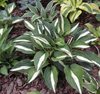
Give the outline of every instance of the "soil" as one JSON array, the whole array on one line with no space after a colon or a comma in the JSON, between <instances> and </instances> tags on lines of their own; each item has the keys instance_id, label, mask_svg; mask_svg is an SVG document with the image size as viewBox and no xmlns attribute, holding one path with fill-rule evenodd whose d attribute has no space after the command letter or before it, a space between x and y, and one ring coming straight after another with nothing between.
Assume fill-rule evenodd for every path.
<instances>
[{"instance_id":1,"label":"soil","mask_svg":"<svg viewBox=\"0 0 100 94\"><path fill-rule=\"evenodd\" d=\"M0 77L0 82L1 86L0 89L0 94L27 94L28 91L39 90L41 94L79 94L79 93L75 91L75 90L70 87L64 78L60 79L59 80L56 92L57 93L53 93L53 91L49 90L45 85L42 77L41 76L39 77L31 83L29 84L28 85L26 79L27 79L25 75L18 73L10 73L9 76L4 76ZM88 94L85 90L83 94Z\"/></svg>"},{"instance_id":2,"label":"soil","mask_svg":"<svg viewBox=\"0 0 100 94\"><path fill-rule=\"evenodd\" d=\"M40 91L41 94L80 94L77 92L69 86L67 82L64 78L65 78L64 76L60 77L57 88L56 93L52 93L54 92L50 90L45 86L42 76L40 76L33 81L32 83L28 84L27 81L27 76L26 76L23 74L16 72L10 72L8 76L4 76L0 75L0 94L27 94L28 91L32 91L36 89ZM95 26L99 26L100 24L100 22L96 21L95 16L93 15L91 15L87 13L83 13L80 17L79 20L76 21L79 22L81 27L84 27L84 24L88 22L89 22ZM15 24L12 31L11 36L11 38L14 38L22 34L27 31L26 27L22 24L24 23L17 23L19 24ZM95 66L95 68L94 66L91 74L98 80L100 80L100 78L98 76L98 72L100 69ZM13 15L14 16L22 16L25 11L21 11L19 8L19 6L16 6L18 7L14 10ZM42 2L44 6L45 7L48 3L51 0L42 0ZM88 93L84 88L84 90L83 94L88 94ZM11 2L17 2L17 0L8 0Z\"/></svg>"},{"instance_id":3,"label":"soil","mask_svg":"<svg viewBox=\"0 0 100 94\"><path fill-rule=\"evenodd\" d=\"M66 81L64 76L60 75L58 83L59 83L57 86L56 93L55 93L47 88L44 83L44 81L41 75L32 82L33 83L28 84L27 81L27 76L26 76L23 74L16 72L12 73L8 73L10 74L7 76L0 76L0 87L1 85L0 90L0 94L27 94L27 92L37 90L39 90L41 94L80 94L77 92L68 85L67 81ZM91 74L99 81L100 79L98 76L99 67L98 69L95 65L95 68L94 66ZM88 93L84 88L84 90L83 94L88 94Z\"/></svg>"}]
</instances>

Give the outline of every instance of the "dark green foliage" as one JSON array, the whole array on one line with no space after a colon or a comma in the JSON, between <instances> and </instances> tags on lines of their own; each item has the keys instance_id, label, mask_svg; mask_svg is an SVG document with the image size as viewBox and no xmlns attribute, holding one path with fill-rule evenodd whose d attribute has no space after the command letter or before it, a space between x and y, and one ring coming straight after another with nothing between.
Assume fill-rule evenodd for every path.
<instances>
[{"instance_id":1,"label":"dark green foliage","mask_svg":"<svg viewBox=\"0 0 100 94\"><path fill-rule=\"evenodd\" d=\"M11 68L12 64L11 64L13 59L12 54L13 56L14 45L12 41L10 40L8 40L8 36L12 28L8 28L8 26L4 26L4 28L0 28L0 73L7 75L8 73L8 69Z\"/></svg>"},{"instance_id":2,"label":"dark green foliage","mask_svg":"<svg viewBox=\"0 0 100 94\"><path fill-rule=\"evenodd\" d=\"M12 3L8 4L5 8L5 9L0 10L0 27L4 25L9 24L9 25L12 24L22 21L22 18L20 17L13 17L11 13L12 13L16 6L15 3Z\"/></svg>"},{"instance_id":3,"label":"dark green foliage","mask_svg":"<svg viewBox=\"0 0 100 94\"><path fill-rule=\"evenodd\" d=\"M96 27L96 28L92 25L88 23L86 25L88 29L93 35L96 39L97 38L95 42L96 45L100 45L100 39L99 41L100 35L100 26Z\"/></svg>"},{"instance_id":4,"label":"dark green foliage","mask_svg":"<svg viewBox=\"0 0 100 94\"><path fill-rule=\"evenodd\" d=\"M24 17L30 17L32 22L37 21L43 21L44 22L45 21L50 22L54 21L53 20L57 15L56 9L56 5L53 5L53 4L52 0L46 7L45 9L42 4L41 5L40 1L36 1L36 6L33 6L29 4L27 5L29 9L30 10L26 12L23 16Z\"/></svg>"},{"instance_id":5,"label":"dark green foliage","mask_svg":"<svg viewBox=\"0 0 100 94\"><path fill-rule=\"evenodd\" d=\"M28 9L27 4L35 5L36 1L37 0L19 0L18 3L19 5L20 3L20 9L23 10L27 9L27 7Z\"/></svg>"},{"instance_id":6,"label":"dark green foliage","mask_svg":"<svg viewBox=\"0 0 100 94\"><path fill-rule=\"evenodd\" d=\"M91 78L91 76L88 72L87 65L80 64L83 63L87 63L91 66L96 65L99 67L100 67L100 59L97 55L92 52L89 52L85 51L86 48L89 48L89 44L97 39L88 31L85 29L83 30L77 26L79 25L77 24L72 27L67 19L61 15L60 15L59 19L58 17L54 20L52 22L48 22L47 20L40 18L35 19L37 20L32 20L31 18L31 21L26 20L24 21L25 25L30 31L25 33L21 36L17 38L16 38L14 42L16 43L15 47L17 51L21 51L23 53L33 54L33 60L30 61L35 65L33 66L25 66L21 67L22 66L17 67L16 66L10 71L15 71L15 70L19 71L25 69L30 72L30 76L28 73L29 78L29 82L33 81L40 73L42 74L46 84L50 90L51 88L55 93L58 79L59 71L63 71L61 72L65 73L66 79L71 86L75 89L81 94L82 94L83 87L86 85L85 82L86 78L89 77L90 77L92 81L95 78ZM88 90L91 92L96 92L96 91L98 88L97 81L93 90L94 91L90 91L90 86L87 87L87 91ZM66 41L64 37L68 37L68 39ZM82 48L83 49L85 50L83 52ZM90 83L91 85L93 84L91 83ZM58 69L61 68L63 69Z\"/></svg>"}]
</instances>

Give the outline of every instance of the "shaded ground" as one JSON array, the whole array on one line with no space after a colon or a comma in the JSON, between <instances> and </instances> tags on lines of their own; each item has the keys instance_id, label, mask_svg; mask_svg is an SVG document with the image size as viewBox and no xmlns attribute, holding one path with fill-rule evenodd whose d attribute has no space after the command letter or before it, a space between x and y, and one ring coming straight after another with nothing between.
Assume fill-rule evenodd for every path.
<instances>
[{"instance_id":1,"label":"shaded ground","mask_svg":"<svg viewBox=\"0 0 100 94\"><path fill-rule=\"evenodd\" d=\"M43 80L41 76L39 77L33 82L29 84L26 84L26 77L24 75L17 73L15 74L17 75L11 74L9 76L5 77L0 77L0 84L2 85L1 89L0 94L27 94L27 91L35 90L36 89L40 91L41 93L42 94L54 94L53 92L48 89L47 88L45 85ZM67 86L67 82L63 79L60 79L59 82L57 89L57 90L56 94L80 94L78 93L74 90L68 85ZM84 92L83 94L89 94L85 92Z\"/></svg>"},{"instance_id":2,"label":"shaded ground","mask_svg":"<svg viewBox=\"0 0 100 94\"><path fill-rule=\"evenodd\" d=\"M0 79L0 86L1 84L0 90L0 94L27 94L28 91L32 91L37 89L38 90L42 93L40 94L80 94L78 93L73 89L70 87L66 81L64 76L60 75L59 80L56 91L58 92L54 93L52 92L54 91L50 91L45 85L42 77L40 76L35 80L31 83L29 85L27 82L27 77L25 75L15 72L17 73L10 73L9 76L1 76ZM94 67L92 72L91 74L98 80L100 80L100 78L98 76L98 70L100 70L96 67ZM88 94L88 93L85 89L83 93L84 94Z\"/></svg>"}]
</instances>

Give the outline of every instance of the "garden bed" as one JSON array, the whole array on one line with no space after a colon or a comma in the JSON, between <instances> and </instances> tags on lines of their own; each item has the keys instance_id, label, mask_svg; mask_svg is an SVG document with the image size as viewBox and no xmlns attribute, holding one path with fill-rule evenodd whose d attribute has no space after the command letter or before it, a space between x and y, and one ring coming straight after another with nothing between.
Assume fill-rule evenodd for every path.
<instances>
[{"instance_id":1,"label":"garden bed","mask_svg":"<svg viewBox=\"0 0 100 94\"><path fill-rule=\"evenodd\" d=\"M61 72L59 75L58 84L57 83L56 93L55 93L51 90L46 87L48 86L46 86L44 81L42 75L41 75L35 79L35 80L30 83L27 83L27 75L21 74L23 73L15 72L10 72L9 75L5 76L4 75L0 75L0 94L27 94L27 92L31 91L36 90L40 91L41 94L80 94L74 89L72 89L72 88L67 82L65 79L65 77L64 73ZM95 15L84 12L83 12L76 22L78 22L80 27L84 28L85 26L86 28L85 23L90 23L95 27L96 27L100 26L100 22L96 20ZM19 23L13 25L13 27L12 31L9 36L12 39L14 39L28 31L28 30L25 26L23 21ZM17 7L15 9L12 14L13 16L17 16L22 17L25 12L25 10L20 10L20 7L18 3L17 4L17 0L9 0L10 4L11 2L15 2ZM98 72L100 69L99 67L95 66L93 66L92 69L91 73L89 74L93 75L94 78L96 78L96 80L100 82L100 77L98 76ZM28 59L33 58L33 57L29 55L30 56L20 53L21 52L16 52L16 55L20 55L18 56L22 58L21 59L27 58ZM88 51L88 50L93 52L97 54L98 53L96 48L93 46L92 46L86 50ZM47 5L50 0L46 1L48 0L42 0L41 1L44 7L46 7L46 5ZM88 93L86 89L84 89L82 94L88 94ZM97 46L99 50L100 50L100 46ZM86 1L88 0L84 0ZM20 61L20 58L19 59Z\"/></svg>"}]
</instances>

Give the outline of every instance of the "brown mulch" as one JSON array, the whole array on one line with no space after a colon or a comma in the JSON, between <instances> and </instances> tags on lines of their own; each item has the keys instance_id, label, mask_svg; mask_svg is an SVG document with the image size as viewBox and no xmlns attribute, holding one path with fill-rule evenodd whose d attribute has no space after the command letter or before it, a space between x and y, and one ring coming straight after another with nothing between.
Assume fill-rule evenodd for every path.
<instances>
[{"instance_id":1,"label":"brown mulch","mask_svg":"<svg viewBox=\"0 0 100 94\"><path fill-rule=\"evenodd\" d=\"M29 84L26 83L26 76L23 76L25 75L18 73L14 74L10 73L12 74L9 74L9 76L0 77L0 86L1 84L0 90L0 94L27 94L28 91L32 91L37 89L38 90L39 90L41 94L79 94L79 93L75 91L75 90L70 87L64 78L60 79L59 80L58 84L59 83L56 90L56 93L55 93L47 88L44 83L43 78L41 76L39 77L31 83ZM83 94L88 94L86 91L86 89Z\"/></svg>"},{"instance_id":2,"label":"brown mulch","mask_svg":"<svg viewBox=\"0 0 100 94\"><path fill-rule=\"evenodd\" d=\"M41 94L79 94L79 93L75 91L75 90L70 87L65 79L64 75L62 75L64 76L60 75L59 80L57 86L56 93L55 93L47 88L41 75L34 80L33 82L28 84L27 81L27 76L24 75L20 73L16 72L14 73L9 73L9 75L7 76L0 76L0 94L27 94L27 92L35 90L39 90ZM99 67L98 69L95 65L95 68L94 66L91 74L99 81L100 80L100 76L99 78L98 75ZM88 93L84 88L83 93L84 94L88 94Z\"/></svg>"}]
</instances>

